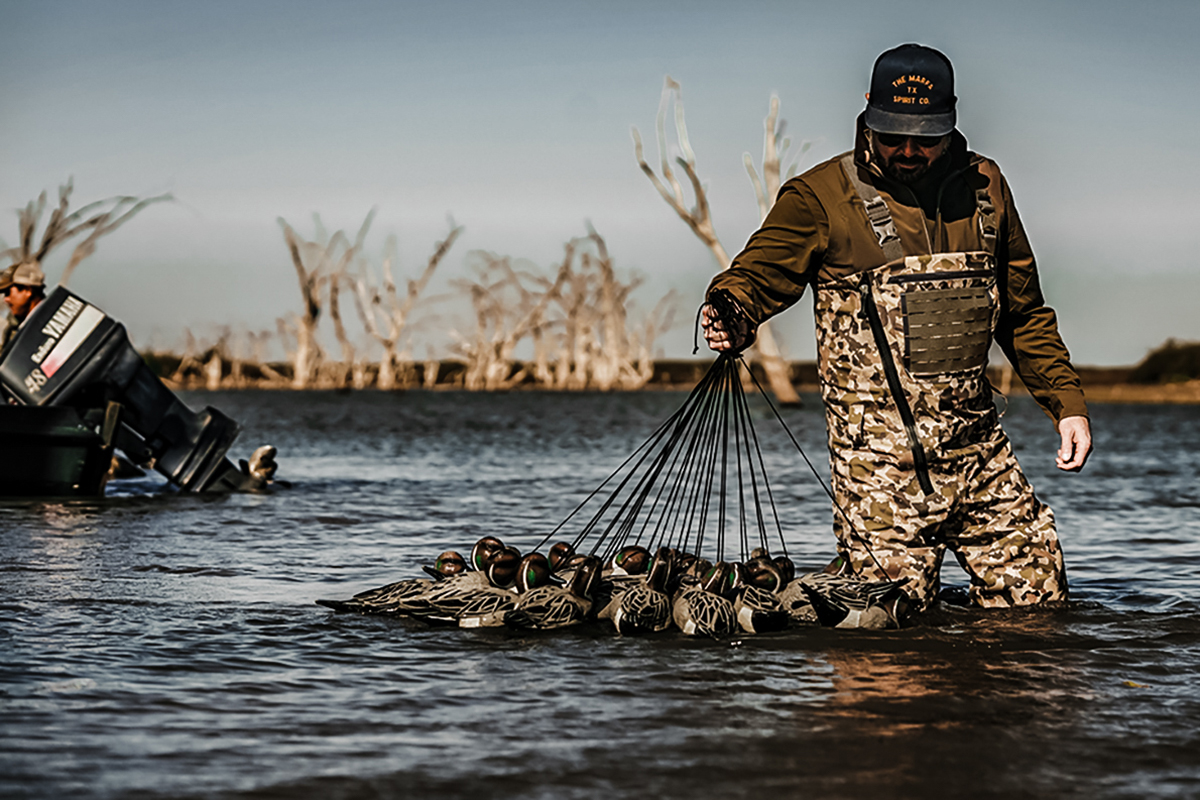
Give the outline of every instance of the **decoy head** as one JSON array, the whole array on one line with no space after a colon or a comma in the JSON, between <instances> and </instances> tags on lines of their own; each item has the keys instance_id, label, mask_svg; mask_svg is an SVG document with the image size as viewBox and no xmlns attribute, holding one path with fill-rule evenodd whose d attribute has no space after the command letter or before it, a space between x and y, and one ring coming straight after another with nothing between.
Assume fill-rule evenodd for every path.
<instances>
[{"instance_id":1,"label":"decoy head","mask_svg":"<svg viewBox=\"0 0 1200 800\"><path fill-rule=\"evenodd\" d=\"M839 554L828 564L820 571L824 574L833 575L844 575L850 572L849 565L847 561Z\"/></svg>"},{"instance_id":2,"label":"decoy head","mask_svg":"<svg viewBox=\"0 0 1200 800\"><path fill-rule=\"evenodd\" d=\"M517 591L524 592L536 587L550 584L552 572L549 561L545 556L537 552L528 554L520 561L516 583Z\"/></svg>"},{"instance_id":3,"label":"decoy head","mask_svg":"<svg viewBox=\"0 0 1200 800\"><path fill-rule=\"evenodd\" d=\"M779 570L783 578L783 582L785 586L795 579L795 566L793 561L787 556L778 556L773 559L774 563Z\"/></svg>"},{"instance_id":4,"label":"decoy head","mask_svg":"<svg viewBox=\"0 0 1200 800\"><path fill-rule=\"evenodd\" d=\"M572 544L564 541L560 541L552 545L548 552L548 562L550 567L553 571L557 571L566 566L567 561L575 554L575 549Z\"/></svg>"},{"instance_id":5,"label":"decoy head","mask_svg":"<svg viewBox=\"0 0 1200 800\"><path fill-rule=\"evenodd\" d=\"M912 605L911 599L907 593L897 586L880 598L878 602L885 610L889 618L889 627L893 626L897 628L903 627L911 611Z\"/></svg>"},{"instance_id":6,"label":"decoy head","mask_svg":"<svg viewBox=\"0 0 1200 800\"><path fill-rule=\"evenodd\" d=\"M476 571L485 571L488 563L493 555L504 548L503 543L495 537L485 536L477 541L471 551L470 568Z\"/></svg>"},{"instance_id":7,"label":"decoy head","mask_svg":"<svg viewBox=\"0 0 1200 800\"><path fill-rule=\"evenodd\" d=\"M631 545L623 548L614 555L612 562L612 573L618 575L638 575L643 574L648 570L651 556L647 548L639 545Z\"/></svg>"},{"instance_id":8,"label":"decoy head","mask_svg":"<svg viewBox=\"0 0 1200 800\"><path fill-rule=\"evenodd\" d=\"M730 562L720 561L709 568L702 578L701 587L704 591L723 596L732 592L735 587L734 582L733 566Z\"/></svg>"},{"instance_id":9,"label":"decoy head","mask_svg":"<svg viewBox=\"0 0 1200 800\"><path fill-rule=\"evenodd\" d=\"M782 573L772 560L765 557L758 557L750 560L743 565L743 578L746 583L774 593L781 592L786 583L783 578Z\"/></svg>"},{"instance_id":10,"label":"decoy head","mask_svg":"<svg viewBox=\"0 0 1200 800\"><path fill-rule=\"evenodd\" d=\"M505 548L493 555L485 567L488 580L494 586L498 588L507 588L513 585L517 580L521 565L521 559L515 549Z\"/></svg>"},{"instance_id":11,"label":"decoy head","mask_svg":"<svg viewBox=\"0 0 1200 800\"><path fill-rule=\"evenodd\" d=\"M461 554L456 551L449 550L440 554L434 562L434 571L443 576L448 577L459 574L467 570L468 566L466 561Z\"/></svg>"},{"instance_id":12,"label":"decoy head","mask_svg":"<svg viewBox=\"0 0 1200 800\"><path fill-rule=\"evenodd\" d=\"M648 567L647 582L650 586L659 591L664 591L672 575L675 557L675 549L667 547L659 547Z\"/></svg>"},{"instance_id":13,"label":"decoy head","mask_svg":"<svg viewBox=\"0 0 1200 800\"><path fill-rule=\"evenodd\" d=\"M693 561L687 566L683 573L684 578L698 582L703 582L704 578L713 567L712 562L703 558L695 557Z\"/></svg>"},{"instance_id":14,"label":"decoy head","mask_svg":"<svg viewBox=\"0 0 1200 800\"><path fill-rule=\"evenodd\" d=\"M692 553L676 551L674 561L674 571L676 575L681 575L687 572L699 557Z\"/></svg>"},{"instance_id":15,"label":"decoy head","mask_svg":"<svg viewBox=\"0 0 1200 800\"><path fill-rule=\"evenodd\" d=\"M602 566L601 560L594 556L584 556L567 586L567 590L576 596L590 600L594 598L594 592L599 582Z\"/></svg>"},{"instance_id":16,"label":"decoy head","mask_svg":"<svg viewBox=\"0 0 1200 800\"><path fill-rule=\"evenodd\" d=\"M576 553L569 557L557 572L570 572L579 568L589 556L581 553Z\"/></svg>"},{"instance_id":17,"label":"decoy head","mask_svg":"<svg viewBox=\"0 0 1200 800\"><path fill-rule=\"evenodd\" d=\"M731 573L734 579L733 584L736 587L740 587L746 585L746 573L744 565L738 562L730 562Z\"/></svg>"}]
</instances>

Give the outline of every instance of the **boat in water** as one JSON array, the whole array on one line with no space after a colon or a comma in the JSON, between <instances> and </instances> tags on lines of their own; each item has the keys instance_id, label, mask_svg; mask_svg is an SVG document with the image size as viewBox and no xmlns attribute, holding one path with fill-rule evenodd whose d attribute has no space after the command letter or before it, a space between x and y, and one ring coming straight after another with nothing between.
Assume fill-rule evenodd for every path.
<instances>
[{"instance_id":1,"label":"boat in water","mask_svg":"<svg viewBox=\"0 0 1200 800\"><path fill-rule=\"evenodd\" d=\"M118 450L131 463L156 470L182 492L256 491L265 487L274 475L274 448L259 448L250 461L236 465L225 457L240 431L237 423L213 407L193 412L160 380L131 345L123 325L65 287L57 287L33 309L0 358L0 454L0 497L75 496L102 496Z\"/></svg>"}]
</instances>

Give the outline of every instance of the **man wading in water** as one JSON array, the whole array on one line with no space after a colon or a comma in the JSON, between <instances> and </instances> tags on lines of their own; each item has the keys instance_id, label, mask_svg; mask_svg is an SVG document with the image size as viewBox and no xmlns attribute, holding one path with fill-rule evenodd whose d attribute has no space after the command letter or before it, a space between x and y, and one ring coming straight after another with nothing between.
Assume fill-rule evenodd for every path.
<instances>
[{"instance_id":1,"label":"man wading in water","mask_svg":"<svg viewBox=\"0 0 1200 800\"><path fill-rule=\"evenodd\" d=\"M728 270L714 278L708 294L724 293L725 319L709 304L704 307L705 336L712 350L738 350L752 344L757 325L798 301L806 286L813 286L820 374L828 427L833 492L855 530L834 514L839 553L853 572L869 580L908 578L904 588L919 609L937 596L940 564L947 547L970 575L970 600L983 607L1004 607L1066 600L1067 584L1052 511L1036 499L999 424L985 372L991 340L995 340L1062 435L1057 467L1078 472L1091 450L1090 428L1080 383L1039 286L1035 261L1007 184L996 163L972 152L957 129L952 66L943 53L910 43L884 53L875 62L866 111L858 118L854 150L817 166L784 185L769 216Z\"/></svg>"}]
</instances>

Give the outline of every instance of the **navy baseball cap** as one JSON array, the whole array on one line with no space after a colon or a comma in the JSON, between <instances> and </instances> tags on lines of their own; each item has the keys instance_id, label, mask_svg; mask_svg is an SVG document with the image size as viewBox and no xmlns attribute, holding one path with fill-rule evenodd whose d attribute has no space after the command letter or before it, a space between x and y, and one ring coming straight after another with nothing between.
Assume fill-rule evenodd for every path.
<instances>
[{"instance_id":1,"label":"navy baseball cap","mask_svg":"<svg viewBox=\"0 0 1200 800\"><path fill-rule=\"evenodd\" d=\"M871 130L881 133L917 136L942 136L952 132L956 123L956 99L953 87L953 68L948 58L938 50L917 44L905 44L882 53L875 63L871 79L869 100L865 113L865 123Z\"/></svg>"}]
</instances>

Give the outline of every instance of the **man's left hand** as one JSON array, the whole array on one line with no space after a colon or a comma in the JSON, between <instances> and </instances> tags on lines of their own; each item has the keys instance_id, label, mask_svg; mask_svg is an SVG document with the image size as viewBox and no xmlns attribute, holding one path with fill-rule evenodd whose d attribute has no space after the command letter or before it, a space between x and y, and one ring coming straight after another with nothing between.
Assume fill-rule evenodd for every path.
<instances>
[{"instance_id":1,"label":"man's left hand","mask_svg":"<svg viewBox=\"0 0 1200 800\"><path fill-rule=\"evenodd\" d=\"M1064 417L1058 424L1058 429L1061 436L1061 445L1056 458L1056 464L1059 469L1071 472L1077 472L1082 469L1092 449L1092 441L1089 419L1083 416Z\"/></svg>"}]
</instances>

